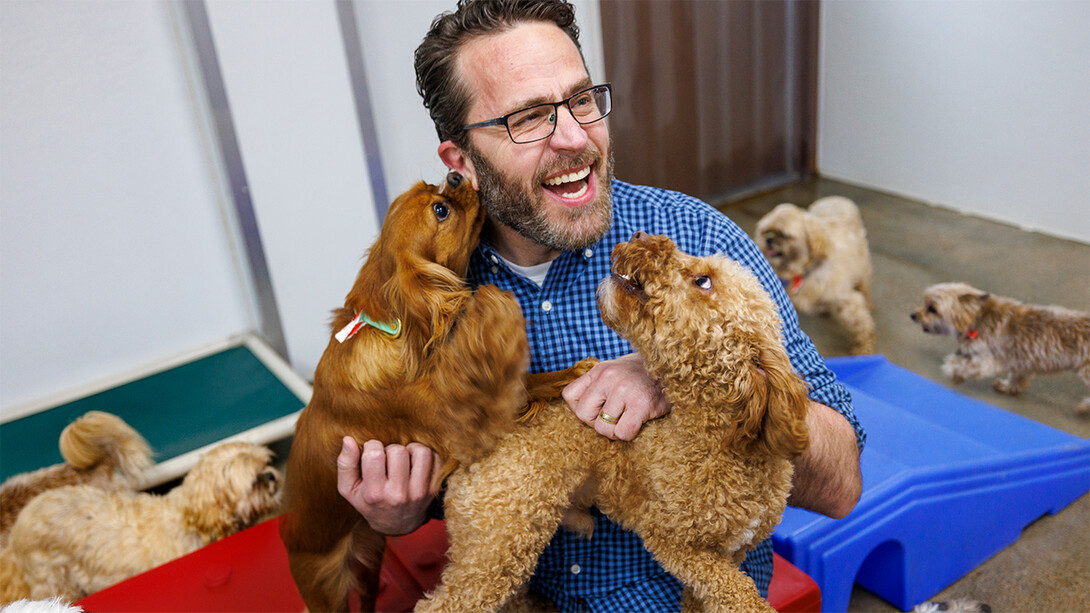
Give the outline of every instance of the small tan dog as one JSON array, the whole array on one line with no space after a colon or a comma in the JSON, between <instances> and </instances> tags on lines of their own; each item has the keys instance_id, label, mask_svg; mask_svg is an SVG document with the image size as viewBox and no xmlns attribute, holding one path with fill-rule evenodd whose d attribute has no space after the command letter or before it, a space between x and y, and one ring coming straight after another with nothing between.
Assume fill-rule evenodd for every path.
<instances>
[{"instance_id":1,"label":"small tan dog","mask_svg":"<svg viewBox=\"0 0 1090 613\"><path fill-rule=\"evenodd\" d=\"M869 354L875 352L876 334L870 290L872 271L870 254L864 226L857 206L848 198L834 196L817 199L807 210L790 203L781 203L757 222L755 239L774 270L783 283L792 302L799 312L828 316L849 336L852 354Z\"/></svg>"},{"instance_id":2,"label":"small tan dog","mask_svg":"<svg viewBox=\"0 0 1090 613\"><path fill-rule=\"evenodd\" d=\"M687 586L681 602L684 610L729 611L773 611L739 567L748 550L768 536L781 519L792 483L792 459L807 449L808 434L805 422L808 400L804 383L793 370L780 339L780 322L773 302L749 270L723 256L693 257L678 251L671 239L639 233L613 250L613 274L600 284L598 300L604 321L635 346L650 372L661 382L673 408L665 417L647 422L633 442L608 440L581 422L561 400L544 405L476 464L461 467L450 476L444 506L451 549L440 587L417 605L417 612L489 611L526 604L526 583L569 506L582 510L593 504L620 525L637 533L658 562Z\"/></svg>"},{"instance_id":3,"label":"small tan dog","mask_svg":"<svg viewBox=\"0 0 1090 613\"><path fill-rule=\"evenodd\" d=\"M118 416L99 411L89 411L65 427L59 438L60 453L65 462L30 472L12 476L0 486L0 548L6 546L8 531L23 507L32 499L44 491L64 486L84 484L111 491L138 490L142 474L152 463L151 451L145 439Z\"/></svg>"},{"instance_id":4,"label":"small tan dog","mask_svg":"<svg viewBox=\"0 0 1090 613\"><path fill-rule=\"evenodd\" d=\"M923 306L910 314L911 320L920 324L924 332L957 337L958 349L944 359L942 371L957 384L965 380L998 376L992 387L1004 394L1017 394L1027 389L1034 375L1073 370L1090 388L1090 314L1060 307L1025 304L1016 300L995 295L960 282L934 284L925 290ZM1080 413L1090 412L1090 397L1086 397L1075 409Z\"/></svg>"},{"instance_id":5,"label":"small tan dog","mask_svg":"<svg viewBox=\"0 0 1090 613\"><path fill-rule=\"evenodd\" d=\"M278 507L280 475L271 465L272 453L267 447L242 442L220 444L204 454L179 485L163 496L146 493L111 492L87 485L67 486L43 493L29 503L11 528L8 548L0 553L0 604L24 598L41 599L55 597L74 600L189 553L209 543L236 532Z\"/></svg>"}]
</instances>

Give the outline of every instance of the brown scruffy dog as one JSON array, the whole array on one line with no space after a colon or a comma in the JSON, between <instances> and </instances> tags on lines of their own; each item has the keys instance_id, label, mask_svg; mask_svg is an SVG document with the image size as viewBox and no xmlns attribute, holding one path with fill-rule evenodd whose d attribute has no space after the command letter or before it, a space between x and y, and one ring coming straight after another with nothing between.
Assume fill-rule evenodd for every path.
<instances>
[{"instance_id":1,"label":"brown scruffy dog","mask_svg":"<svg viewBox=\"0 0 1090 613\"><path fill-rule=\"evenodd\" d=\"M792 302L799 312L829 316L841 328L850 340L852 354L869 354L875 352L876 335L870 291L872 268L866 232L857 206L847 198L834 196L817 199L807 210L790 203L781 203L757 222L755 239L784 285Z\"/></svg>"},{"instance_id":2,"label":"brown scruffy dog","mask_svg":"<svg viewBox=\"0 0 1090 613\"><path fill-rule=\"evenodd\" d=\"M8 531L23 507L32 499L44 491L64 486L85 484L111 491L138 489L143 473L152 463L151 451L145 439L118 416L99 411L90 411L63 428L59 438L60 453L65 462L30 472L12 476L0 486L0 548L6 546Z\"/></svg>"},{"instance_id":3,"label":"brown scruffy dog","mask_svg":"<svg viewBox=\"0 0 1090 613\"><path fill-rule=\"evenodd\" d=\"M179 485L164 495L119 491L111 492L87 485L66 486L45 492L28 503L10 530L8 548L0 552L0 604L24 598L44 599L53 597L74 600L191 552L211 542L234 533L279 507L279 473L269 465L273 455L267 447L241 442L219 444L203 455Z\"/></svg>"},{"instance_id":4,"label":"brown scruffy dog","mask_svg":"<svg viewBox=\"0 0 1090 613\"><path fill-rule=\"evenodd\" d=\"M965 380L998 376L992 386L1003 394L1017 394L1027 389L1034 375L1073 370L1090 388L1090 313L1071 310L1062 307L1025 304L1016 300L992 294L960 282L934 284L925 290L923 306L911 313L911 319L921 325L924 332L957 337L958 349L944 359L942 371L957 384ZM1086 397L1075 409L1082 413L1090 412L1090 397Z\"/></svg>"},{"instance_id":5,"label":"brown scruffy dog","mask_svg":"<svg viewBox=\"0 0 1090 613\"><path fill-rule=\"evenodd\" d=\"M525 323L515 297L492 286L468 287L463 278L484 221L484 212L469 182L451 172L443 189L421 182L398 198L392 205L343 308L334 311L331 339L316 369L313 396L298 420L286 470L285 516L280 525L292 575L309 611L347 611L350 588L359 594L361 610L373 610L385 540L337 491L336 460L345 436L353 436L360 445L373 438L389 444L419 442L436 451L447 462L434 477L440 481L460 464L472 463L512 427L529 394L558 398L563 386L549 384L551 375L539 375L524 383L529 362ZM370 319L364 326L359 315Z\"/></svg>"},{"instance_id":6,"label":"brown scruffy dog","mask_svg":"<svg viewBox=\"0 0 1090 613\"><path fill-rule=\"evenodd\" d=\"M622 526L637 533L658 562L687 586L682 603L685 610L732 611L772 610L739 567L748 550L767 537L780 521L791 486L792 460L808 446L806 386L793 370L780 339L780 322L773 302L748 270L723 256L693 257L678 251L671 239L639 233L613 250L613 274L599 285L599 305L604 321L635 346L674 407L668 415L647 423L632 442L609 440L582 423L561 400L544 406L474 465L460 468L449 478L445 507L451 562L445 569L440 587L417 605L417 612L488 611L525 604L526 583L567 509L595 505Z\"/></svg>"}]
</instances>

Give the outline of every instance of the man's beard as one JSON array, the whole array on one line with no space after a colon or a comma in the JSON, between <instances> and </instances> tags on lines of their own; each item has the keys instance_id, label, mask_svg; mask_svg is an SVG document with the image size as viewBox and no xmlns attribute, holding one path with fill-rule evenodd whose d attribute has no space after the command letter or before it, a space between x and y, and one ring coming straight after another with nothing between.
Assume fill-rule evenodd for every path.
<instances>
[{"instance_id":1,"label":"man's beard","mask_svg":"<svg viewBox=\"0 0 1090 613\"><path fill-rule=\"evenodd\" d=\"M474 165L478 179L479 197L490 217L522 235L547 248L560 251L580 250L599 242L611 225L611 189L614 163L611 146L606 168L605 182L597 185L597 197L595 201L578 209L564 209L553 207L560 215L559 222L549 221L543 202L534 202L533 196L516 183L509 180L479 152L470 146L466 153ZM596 152L584 151L579 157L556 164L557 168L540 172L532 185L539 186L550 173L567 168L580 167L593 162L602 163ZM598 165L593 173L587 177L587 181L598 181Z\"/></svg>"}]
</instances>

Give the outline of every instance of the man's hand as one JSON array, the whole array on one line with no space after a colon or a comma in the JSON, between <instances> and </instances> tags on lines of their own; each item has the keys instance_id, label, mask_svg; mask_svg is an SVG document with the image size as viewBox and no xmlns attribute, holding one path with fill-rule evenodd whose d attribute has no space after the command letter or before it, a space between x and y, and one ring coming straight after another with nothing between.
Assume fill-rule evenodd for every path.
<instances>
[{"instance_id":1,"label":"man's hand","mask_svg":"<svg viewBox=\"0 0 1090 613\"><path fill-rule=\"evenodd\" d=\"M425 445L413 442L408 445L387 445L375 440L365 441L362 452L353 437L345 437L337 461L338 492L365 518L373 529L382 534L393 536L412 532L427 520L427 508L438 492L431 488L432 475L439 470L441 461L438 455Z\"/></svg>"},{"instance_id":2,"label":"man's hand","mask_svg":"<svg viewBox=\"0 0 1090 613\"><path fill-rule=\"evenodd\" d=\"M633 353L614 360L601 362L566 387L562 395L578 418L609 439L632 440L646 421L665 415L671 408L662 391L661 385L649 374L638 355Z\"/></svg>"}]
</instances>

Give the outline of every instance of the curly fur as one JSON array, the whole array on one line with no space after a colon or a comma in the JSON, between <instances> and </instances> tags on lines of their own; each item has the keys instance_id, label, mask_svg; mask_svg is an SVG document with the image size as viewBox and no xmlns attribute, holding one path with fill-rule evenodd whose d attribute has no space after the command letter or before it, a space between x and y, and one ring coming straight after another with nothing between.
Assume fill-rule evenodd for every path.
<instances>
[{"instance_id":1,"label":"curly fur","mask_svg":"<svg viewBox=\"0 0 1090 613\"><path fill-rule=\"evenodd\" d=\"M682 605L691 610L772 610L739 567L747 551L766 538L780 521L791 486L792 459L806 449L809 440L804 418L809 405L805 385L793 370L780 339L780 322L774 305L753 275L723 256L693 257L678 251L670 239L639 234L614 249L613 275L599 286L599 303L604 321L634 345L674 406L667 416L647 423L633 442L611 441L580 422L562 401L552 402L505 438L480 462L460 468L449 478L445 506L451 558L438 589L417 604L417 611L491 611L524 598L526 583L569 507L582 508L593 504L624 527L637 532L656 559L687 586ZM571 370L572 377L589 368L595 361L590 358Z\"/></svg>"},{"instance_id":2,"label":"curly fur","mask_svg":"<svg viewBox=\"0 0 1090 613\"><path fill-rule=\"evenodd\" d=\"M397 339L368 326L342 343L332 338L316 369L313 397L298 420L286 472L286 515L280 526L293 577L309 611L347 611L349 589L359 593L361 610L373 609L385 541L337 491L336 460L343 436L353 436L360 444L371 439L403 444L415 441L427 445L447 461L435 479L443 479L459 464L473 462L511 428L528 395L523 382L530 358L524 320L513 296L490 285L471 290L462 279L485 217L470 183L452 172L443 190L422 182L395 200L342 309L336 310L331 329L339 330L361 311L377 321L401 320L403 332Z\"/></svg>"},{"instance_id":3,"label":"curly fur","mask_svg":"<svg viewBox=\"0 0 1090 613\"><path fill-rule=\"evenodd\" d=\"M0 548L6 546L8 531L23 507L32 499L44 491L64 486L85 484L110 491L135 491L139 487L143 473L153 463L150 448L142 436L117 416L99 411L89 411L64 428L59 438L59 447L64 463L13 476L0 485Z\"/></svg>"},{"instance_id":4,"label":"curly fur","mask_svg":"<svg viewBox=\"0 0 1090 613\"><path fill-rule=\"evenodd\" d=\"M220 445L205 453L180 484L165 495L105 490L87 485L66 486L48 491L30 501L11 528L8 548L0 553L0 603L25 598L41 599L55 597L74 600L191 552L204 545L234 533L278 507L280 474L269 465L273 452L262 446L237 441Z\"/></svg>"},{"instance_id":5,"label":"curly fur","mask_svg":"<svg viewBox=\"0 0 1090 613\"><path fill-rule=\"evenodd\" d=\"M923 304L909 316L920 325L924 332L957 337L958 349L945 358L942 371L955 382L998 376L993 383L994 389L1005 394L1017 394L1027 389L1034 375L1072 371L1090 388L1090 313L1058 307L1029 304L983 291L960 281L932 285L924 291ZM1080 413L1090 412L1090 395L1075 408Z\"/></svg>"},{"instance_id":6,"label":"curly fur","mask_svg":"<svg viewBox=\"0 0 1090 613\"><path fill-rule=\"evenodd\" d=\"M847 198L834 196L818 199L807 210L790 203L780 204L758 221L755 238L773 268L788 290L789 297L799 312L830 316L849 338L853 355L875 353L876 334L870 291L872 268L866 232L857 206Z\"/></svg>"}]
</instances>

